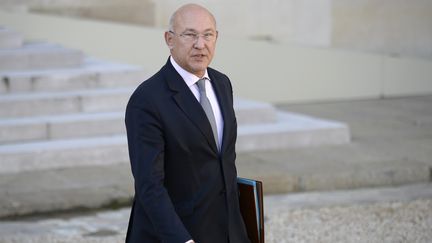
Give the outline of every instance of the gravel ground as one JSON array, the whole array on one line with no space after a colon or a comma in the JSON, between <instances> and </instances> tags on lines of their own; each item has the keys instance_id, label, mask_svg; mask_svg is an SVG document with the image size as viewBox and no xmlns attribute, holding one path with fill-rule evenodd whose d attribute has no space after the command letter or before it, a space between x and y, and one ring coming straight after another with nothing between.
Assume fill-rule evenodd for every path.
<instances>
[{"instance_id":1,"label":"gravel ground","mask_svg":"<svg viewBox=\"0 0 432 243\"><path fill-rule=\"evenodd\" d=\"M271 208L266 208L266 243L301 242L391 242L432 242L432 199L405 202L383 202L379 203L344 206L332 206L328 207L295 209L286 207L282 205ZM29 222L0 222L0 243L9 243L97 243L102 242L106 243L123 242L129 213L129 209L122 209L117 211L103 212L94 215L75 217L68 219L46 219Z\"/></svg>"},{"instance_id":2,"label":"gravel ground","mask_svg":"<svg viewBox=\"0 0 432 243\"><path fill-rule=\"evenodd\" d=\"M268 216L268 220L265 226L267 232L266 242L367 242L432 242L432 200L418 200L406 203L397 202L391 203L381 203L369 205L360 205L341 207L330 207L314 209L304 209L290 210L286 211L283 207L273 210Z\"/></svg>"}]
</instances>

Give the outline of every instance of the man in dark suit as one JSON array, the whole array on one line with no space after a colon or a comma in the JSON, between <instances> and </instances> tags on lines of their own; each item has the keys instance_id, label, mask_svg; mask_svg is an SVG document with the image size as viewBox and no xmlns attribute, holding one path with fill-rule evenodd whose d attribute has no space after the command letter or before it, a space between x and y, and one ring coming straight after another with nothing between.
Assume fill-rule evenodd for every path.
<instances>
[{"instance_id":1,"label":"man in dark suit","mask_svg":"<svg viewBox=\"0 0 432 243\"><path fill-rule=\"evenodd\" d=\"M135 195L130 218L126 242L151 243L155 242L174 243L194 242L203 243L240 243L249 242L239 208L235 156L235 145L237 133L237 125L233 107L232 87L229 78L225 75L208 67L213 57L218 34L214 17L209 11L199 5L189 4L178 9L171 17L169 31L165 32L165 39L171 55L166 64L153 76L141 84L135 91L131 97L126 110L126 125L131 166L135 184Z\"/></svg>"}]
</instances>

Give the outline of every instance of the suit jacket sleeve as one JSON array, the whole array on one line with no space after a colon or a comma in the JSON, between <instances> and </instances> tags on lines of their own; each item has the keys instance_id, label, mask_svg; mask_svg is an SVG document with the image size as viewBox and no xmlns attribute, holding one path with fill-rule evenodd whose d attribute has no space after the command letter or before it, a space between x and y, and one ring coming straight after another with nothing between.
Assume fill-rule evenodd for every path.
<instances>
[{"instance_id":1,"label":"suit jacket sleeve","mask_svg":"<svg viewBox=\"0 0 432 243\"><path fill-rule=\"evenodd\" d=\"M161 122L159 118L157 109L151 102L141 98L136 103L130 102L127 107L125 120L126 124L130 158L132 171L135 181L135 186L137 201L141 203L147 217L149 218L162 242L185 242L192 239L176 212L172 202L164 185L164 136Z\"/></svg>"}]
</instances>

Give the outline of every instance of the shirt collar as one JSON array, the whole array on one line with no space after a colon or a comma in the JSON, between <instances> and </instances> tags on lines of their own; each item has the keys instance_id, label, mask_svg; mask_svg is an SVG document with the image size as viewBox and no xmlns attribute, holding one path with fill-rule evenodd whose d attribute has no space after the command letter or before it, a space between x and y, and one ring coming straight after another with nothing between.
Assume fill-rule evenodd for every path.
<instances>
[{"instance_id":1,"label":"shirt collar","mask_svg":"<svg viewBox=\"0 0 432 243\"><path fill-rule=\"evenodd\" d=\"M173 66L175 69L180 75L188 86L189 87L190 87L196 83L200 78L193 74L187 71L180 66L176 63L172 56L170 56L170 61ZM206 68L203 78L207 78L209 81L210 79L208 75L207 69Z\"/></svg>"}]
</instances>

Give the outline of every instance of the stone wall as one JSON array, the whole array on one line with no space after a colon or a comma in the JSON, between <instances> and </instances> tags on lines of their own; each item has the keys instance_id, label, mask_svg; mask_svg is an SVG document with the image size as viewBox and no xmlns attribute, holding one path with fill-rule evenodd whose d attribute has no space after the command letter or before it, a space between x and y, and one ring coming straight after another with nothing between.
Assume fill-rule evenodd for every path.
<instances>
[{"instance_id":1,"label":"stone wall","mask_svg":"<svg viewBox=\"0 0 432 243\"><path fill-rule=\"evenodd\" d=\"M317 46L326 46L330 45L331 23L330 15L331 11L331 0L269 0L265 1L259 0L241 0L235 1L223 0L215 1L209 0L199 0L194 2L205 4L214 14L218 21L218 25L222 35L226 35L243 38L245 37L280 42L294 42L299 44L303 44ZM159 27L166 27L168 19L172 12L181 5L190 2L187 0L166 0L155 2L156 6L156 22Z\"/></svg>"},{"instance_id":2,"label":"stone wall","mask_svg":"<svg viewBox=\"0 0 432 243\"><path fill-rule=\"evenodd\" d=\"M333 22L332 29L332 46L339 48L353 49L369 51L387 54L395 56L401 55L406 56L414 56L432 58L432 1L428 0L383 0L379 1L371 0L333 0L332 15Z\"/></svg>"},{"instance_id":3,"label":"stone wall","mask_svg":"<svg viewBox=\"0 0 432 243\"><path fill-rule=\"evenodd\" d=\"M324 48L303 47L270 42L241 39L233 39L222 35L218 42L218 47L212 66L223 71L231 77L236 95L251 99L278 103L328 100L355 99L395 96L422 95L432 93L432 62L428 59L393 57L385 55ZM48 40L73 48L83 50L93 56L142 66L151 73L157 72L162 64L166 62L169 52L163 40L163 28L149 28L105 22L81 20L46 15L5 13L0 12L0 23L24 34L30 40ZM264 81L273 83L264 89L261 88Z\"/></svg>"},{"instance_id":4,"label":"stone wall","mask_svg":"<svg viewBox=\"0 0 432 243\"><path fill-rule=\"evenodd\" d=\"M151 0L79 0L19 0L15 1L11 0L0 0L0 6L5 6L11 9L17 9L22 10L24 5L26 10L34 12L85 18L111 21L148 26L154 26L155 15L154 5Z\"/></svg>"},{"instance_id":5,"label":"stone wall","mask_svg":"<svg viewBox=\"0 0 432 243\"><path fill-rule=\"evenodd\" d=\"M235 2L226 0L202 0L198 3L203 3L213 11L218 19L220 28L224 34L240 37L245 37L311 46L338 48L379 53L394 56L412 56L428 58L432 58L432 0L384 0L380 1L370 0L271 0L267 1L257 0L240 0ZM164 27L171 12L180 5L189 2L186 0L165 0L156 2L156 24L160 27Z\"/></svg>"},{"instance_id":6,"label":"stone wall","mask_svg":"<svg viewBox=\"0 0 432 243\"><path fill-rule=\"evenodd\" d=\"M239 0L235 1L227 0L196 0L195 2L206 6L216 15L221 35L239 38L246 38L308 46L338 48L379 53L394 56L410 56L428 58L432 58L432 1L428 0L298 0ZM190 2L189 0L48 0L0 0L0 6L11 5L27 6L32 11L90 18L166 28L169 17L173 11L183 4Z\"/></svg>"}]
</instances>

